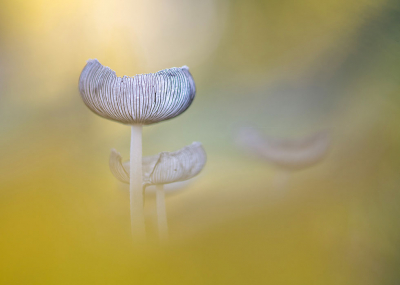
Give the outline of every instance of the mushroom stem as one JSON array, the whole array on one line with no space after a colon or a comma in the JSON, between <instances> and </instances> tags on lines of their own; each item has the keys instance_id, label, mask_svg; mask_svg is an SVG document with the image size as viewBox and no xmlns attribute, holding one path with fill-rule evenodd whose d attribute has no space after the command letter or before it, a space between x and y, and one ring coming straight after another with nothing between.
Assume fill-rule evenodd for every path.
<instances>
[{"instance_id":1,"label":"mushroom stem","mask_svg":"<svg viewBox=\"0 0 400 285\"><path fill-rule=\"evenodd\" d=\"M165 193L163 184L157 184L156 187L156 196L157 218L159 238L161 242L164 242L168 240L168 228L166 212L165 199Z\"/></svg>"},{"instance_id":2,"label":"mushroom stem","mask_svg":"<svg viewBox=\"0 0 400 285\"><path fill-rule=\"evenodd\" d=\"M140 240L144 241L146 236L145 230L144 209L143 193L142 178L142 124L135 124L131 126L131 135L130 158L130 202L131 224L131 229L134 240Z\"/></svg>"}]
</instances>

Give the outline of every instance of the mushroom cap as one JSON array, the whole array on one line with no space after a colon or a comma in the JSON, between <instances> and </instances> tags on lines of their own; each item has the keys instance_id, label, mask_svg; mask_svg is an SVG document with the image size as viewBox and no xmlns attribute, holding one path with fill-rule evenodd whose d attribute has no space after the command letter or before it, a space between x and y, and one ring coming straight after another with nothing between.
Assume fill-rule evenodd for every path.
<instances>
[{"instance_id":1,"label":"mushroom cap","mask_svg":"<svg viewBox=\"0 0 400 285\"><path fill-rule=\"evenodd\" d=\"M80 76L79 83L79 90L82 98L87 107L99 116L126 124L150 124L173 118L181 114L191 105L196 93L195 84L187 66L176 68L165 69L155 73L141 74L131 77L125 76L121 77L117 77L115 72L108 67L104 67L97 59L88 60Z\"/></svg>"},{"instance_id":2,"label":"mushroom cap","mask_svg":"<svg viewBox=\"0 0 400 285\"><path fill-rule=\"evenodd\" d=\"M178 151L170 152L162 152L156 155L143 157L142 161L143 173L143 186L161 184L165 184L188 180L197 175L203 168L206 162L206 154L202 144L198 142L195 142L190 145L184 147ZM129 161L122 163L122 158L118 152L112 148L109 162L111 171L117 179L125 183L130 183L130 165Z\"/></svg>"},{"instance_id":3,"label":"mushroom cap","mask_svg":"<svg viewBox=\"0 0 400 285\"><path fill-rule=\"evenodd\" d=\"M305 137L297 139L286 139L267 137L262 137L258 131L252 128L241 129L238 140L240 144L258 156L279 167L290 170L299 170L313 165L321 161L325 156L327 154L330 143L330 138L328 132L324 131L321 131Z\"/></svg>"}]
</instances>

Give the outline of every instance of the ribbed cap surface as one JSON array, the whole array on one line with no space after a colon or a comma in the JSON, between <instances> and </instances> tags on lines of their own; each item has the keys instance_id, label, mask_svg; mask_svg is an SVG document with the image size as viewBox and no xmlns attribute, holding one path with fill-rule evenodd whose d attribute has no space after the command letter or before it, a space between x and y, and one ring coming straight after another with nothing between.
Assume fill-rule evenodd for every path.
<instances>
[{"instance_id":1,"label":"ribbed cap surface","mask_svg":"<svg viewBox=\"0 0 400 285\"><path fill-rule=\"evenodd\" d=\"M80 76L79 83L79 88L82 99L89 109L100 116L126 124L150 124L173 118L184 112L191 104L195 96L196 91L194 81L187 67L165 69L154 73L137 75L133 77L117 77L115 72L109 68L102 65L97 59L88 61Z\"/></svg>"},{"instance_id":2,"label":"ribbed cap surface","mask_svg":"<svg viewBox=\"0 0 400 285\"><path fill-rule=\"evenodd\" d=\"M203 168L206 162L206 154L202 144L198 142L195 142L175 152L163 152L153 156L143 157L142 163L143 169L143 182L144 186L159 184L166 184L190 179L197 175ZM119 180L125 183L129 183L130 166L129 161L122 163L122 159L119 153L113 149L110 156L110 169L114 176Z\"/></svg>"}]
</instances>

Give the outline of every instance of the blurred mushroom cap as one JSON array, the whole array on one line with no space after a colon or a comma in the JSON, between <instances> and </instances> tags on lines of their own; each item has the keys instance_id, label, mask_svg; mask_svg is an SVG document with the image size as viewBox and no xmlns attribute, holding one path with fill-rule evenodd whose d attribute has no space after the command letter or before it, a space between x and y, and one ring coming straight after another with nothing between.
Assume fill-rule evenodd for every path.
<instances>
[{"instance_id":1,"label":"blurred mushroom cap","mask_svg":"<svg viewBox=\"0 0 400 285\"><path fill-rule=\"evenodd\" d=\"M79 83L79 89L82 98L87 107L99 116L126 124L150 124L173 118L184 112L191 104L195 96L196 91L194 81L187 67L165 69L154 73L137 75L133 77L124 76L122 77L117 77L115 72L109 68L102 65L97 59L88 61L80 76Z\"/></svg>"},{"instance_id":2,"label":"blurred mushroom cap","mask_svg":"<svg viewBox=\"0 0 400 285\"><path fill-rule=\"evenodd\" d=\"M203 168L206 162L206 154L202 144L198 142L195 142L190 145L184 147L178 151L170 152L162 152L156 155L152 156L143 157L142 161L143 173L143 186L161 184L165 184L188 180L197 175ZM130 165L129 160L123 163L120 154L114 149L112 148L110 158L110 170L117 179L125 183L129 183L130 174Z\"/></svg>"},{"instance_id":3,"label":"blurred mushroom cap","mask_svg":"<svg viewBox=\"0 0 400 285\"><path fill-rule=\"evenodd\" d=\"M279 167L292 170L302 169L313 165L321 161L327 153L331 141L327 131L323 131L298 139L286 139L267 137L262 137L258 131L252 128L242 128L238 134L238 142L242 147L258 156Z\"/></svg>"}]
</instances>

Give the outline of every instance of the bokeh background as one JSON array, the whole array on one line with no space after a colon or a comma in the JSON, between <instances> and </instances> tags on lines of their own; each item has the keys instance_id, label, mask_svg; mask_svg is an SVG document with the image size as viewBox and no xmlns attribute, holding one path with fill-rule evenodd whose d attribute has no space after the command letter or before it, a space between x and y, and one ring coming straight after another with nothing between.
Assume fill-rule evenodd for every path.
<instances>
[{"instance_id":1,"label":"bokeh background","mask_svg":"<svg viewBox=\"0 0 400 285\"><path fill-rule=\"evenodd\" d=\"M400 0L286 0L282 1L232 0L69 0L0 0L0 284L400 284L400 131ZM196 99L186 113L172 120L144 128L144 155L176 150L195 141L202 141L209 159L201 175L166 198L170 232L170 244L162 246L158 244L153 195L148 194L145 208L149 238L149 244L140 249L132 246L129 224L129 194L127 188L112 176L108 167L110 148L117 148L125 158L129 157L130 127L95 116L83 103L78 92L78 79L85 62L93 57L116 71L118 76L152 72L174 66L188 65L197 85ZM296 138L328 128L332 138L331 149L322 163L292 174L285 189L277 194L273 182L278 172L272 165L246 153L235 144L235 134L241 125L252 125L268 136Z\"/></svg>"}]
</instances>

